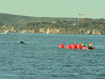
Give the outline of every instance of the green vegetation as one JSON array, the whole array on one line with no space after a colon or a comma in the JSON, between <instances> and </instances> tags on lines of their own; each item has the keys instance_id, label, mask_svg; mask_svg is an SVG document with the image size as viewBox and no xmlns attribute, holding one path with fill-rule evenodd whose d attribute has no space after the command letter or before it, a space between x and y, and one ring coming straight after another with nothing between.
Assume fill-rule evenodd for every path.
<instances>
[{"instance_id":1,"label":"green vegetation","mask_svg":"<svg viewBox=\"0 0 105 79\"><path fill-rule=\"evenodd\" d=\"M42 17L35 17L23 16L17 15L5 14L1 13L0 16L0 31L4 31L4 30L8 29L12 32L21 32L23 30L27 31L25 32L38 33L46 33L47 28L51 29L50 30L50 33L68 34L99 34L97 35L105 34L105 20L102 18L98 19L82 18L58 18ZM6 26L3 26L4 25Z\"/></svg>"}]
</instances>

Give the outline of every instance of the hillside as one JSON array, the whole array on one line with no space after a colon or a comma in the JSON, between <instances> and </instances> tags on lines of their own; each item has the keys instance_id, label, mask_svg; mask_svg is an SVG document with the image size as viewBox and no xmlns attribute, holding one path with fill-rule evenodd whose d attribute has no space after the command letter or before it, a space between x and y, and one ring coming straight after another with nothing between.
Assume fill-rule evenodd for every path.
<instances>
[{"instance_id":1,"label":"hillside","mask_svg":"<svg viewBox=\"0 0 105 79\"><path fill-rule=\"evenodd\" d=\"M10 14L0 13L0 22L4 24L16 23L16 24L20 23L18 24L25 22L29 22L42 21L52 22L53 21L59 21L57 20L61 21L66 20L70 21L75 19L79 19L77 18L58 18L44 17L32 17L28 16L16 15Z\"/></svg>"},{"instance_id":2,"label":"hillside","mask_svg":"<svg viewBox=\"0 0 105 79\"><path fill-rule=\"evenodd\" d=\"M46 33L48 27L50 29L50 33L65 34L96 34L100 35L105 34L105 20L102 18L98 19L84 18L59 18L43 17L31 17L27 16L17 15L8 14L0 13L0 32L4 32L2 31L9 30L11 32L23 32L23 30L25 34L25 32L32 33Z\"/></svg>"}]
</instances>

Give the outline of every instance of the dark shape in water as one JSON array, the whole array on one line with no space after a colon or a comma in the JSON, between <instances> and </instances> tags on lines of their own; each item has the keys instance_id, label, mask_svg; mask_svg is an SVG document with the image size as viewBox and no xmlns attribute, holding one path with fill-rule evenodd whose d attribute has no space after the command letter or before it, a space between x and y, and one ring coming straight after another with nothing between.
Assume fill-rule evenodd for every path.
<instances>
[{"instance_id":1,"label":"dark shape in water","mask_svg":"<svg viewBox=\"0 0 105 79\"><path fill-rule=\"evenodd\" d=\"M26 44L22 41L20 41L20 44Z\"/></svg>"}]
</instances>

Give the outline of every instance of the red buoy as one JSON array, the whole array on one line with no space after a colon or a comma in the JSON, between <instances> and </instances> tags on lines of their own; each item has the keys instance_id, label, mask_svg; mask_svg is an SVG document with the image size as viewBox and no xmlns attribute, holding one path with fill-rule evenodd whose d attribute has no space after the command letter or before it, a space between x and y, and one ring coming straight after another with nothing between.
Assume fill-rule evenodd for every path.
<instances>
[{"instance_id":1,"label":"red buoy","mask_svg":"<svg viewBox=\"0 0 105 79\"><path fill-rule=\"evenodd\" d=\"M72 43L72 47L71 45L72 49L77 49L77 45L73 44Z\"/></svg>"},{"instance_id":2,"label":"red buoy","mask_svg":"<svg viewBox=\"0 0 105 79\"><path fill-rule=\"evenodd\" d=\"M78 44L74 44L76 45L76 49Z\"/></svg>"},{"instance_id":3,"label":"red buoy","mask_svg":"<svg viewBox=\"0 0 105 79\"><path fill-rule=\"evenodd\" d=\"M67 45L66 48L67 49L71 49L71 45Z\"/></svg>"},{"instance_id":4,"label":"red buoy","mask_svg":"<svg viewBox=\"0 0 105 79\"><path fill-rule=\"evenodd\" d=\"M65 45L61 44L60 43L59 48L64 48L64 46Z\"/></svg>"},{"instance_id":5,"label":"red buoy","mask_svg":"<svg viewBox=\"0 0 105 79\"><path fill-rule=\"evenodd\" d=\"M79 43L77 46L77 49L82 49L82 47Z\"/></svg>"},{"instance_id":6,"label":"red buoy","mask_svg":"<svg viewBox=\"0 0 105 79\"><path fill-rule=\"evenodd\" d=\"M87 49L89 48L85 46L83 47L81 48L83 49Z\"/></svg>"}]
</instances>

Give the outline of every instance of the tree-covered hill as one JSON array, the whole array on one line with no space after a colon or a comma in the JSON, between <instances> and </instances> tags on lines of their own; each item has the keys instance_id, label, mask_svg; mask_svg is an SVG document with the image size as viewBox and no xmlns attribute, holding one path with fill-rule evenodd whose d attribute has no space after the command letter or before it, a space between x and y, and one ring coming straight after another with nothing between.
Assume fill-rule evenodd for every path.
<instances>
[{"instance_id":1,"label":"tree-covered hill","mask_svg":"<svg viewBox=\"0 0 105 79\"><path fill-rule=\"evenodd\" d=\"M25 22L29 22L42 21L52 22L53 21L59 21L57 20L62 21L66 20L70 21L78 18L58 18L44 17L34 17L28 16L16 15L10 14L0 13L0 22L4 24L17 23L17 24L20 23L18 24Z\"/></svg>"},{"instance_id":2,"label":"tree-covered hill","mask_svg":"<svg viewBox=\"0 0 105 79\"><path fill-rule=\"evenodd\" d=\"M99 19L83 18L62 18L46 17L32 17L28 16L16 15L8 14L0 13L0 32L3 31L7 30L7 29L12 32L20 32L22 31L32 33L46 33L48 27L50 29L50 33L66 34L99 34L97 35L105 34L105 19L101 18Z\"/></svg>"}]
</instances>

